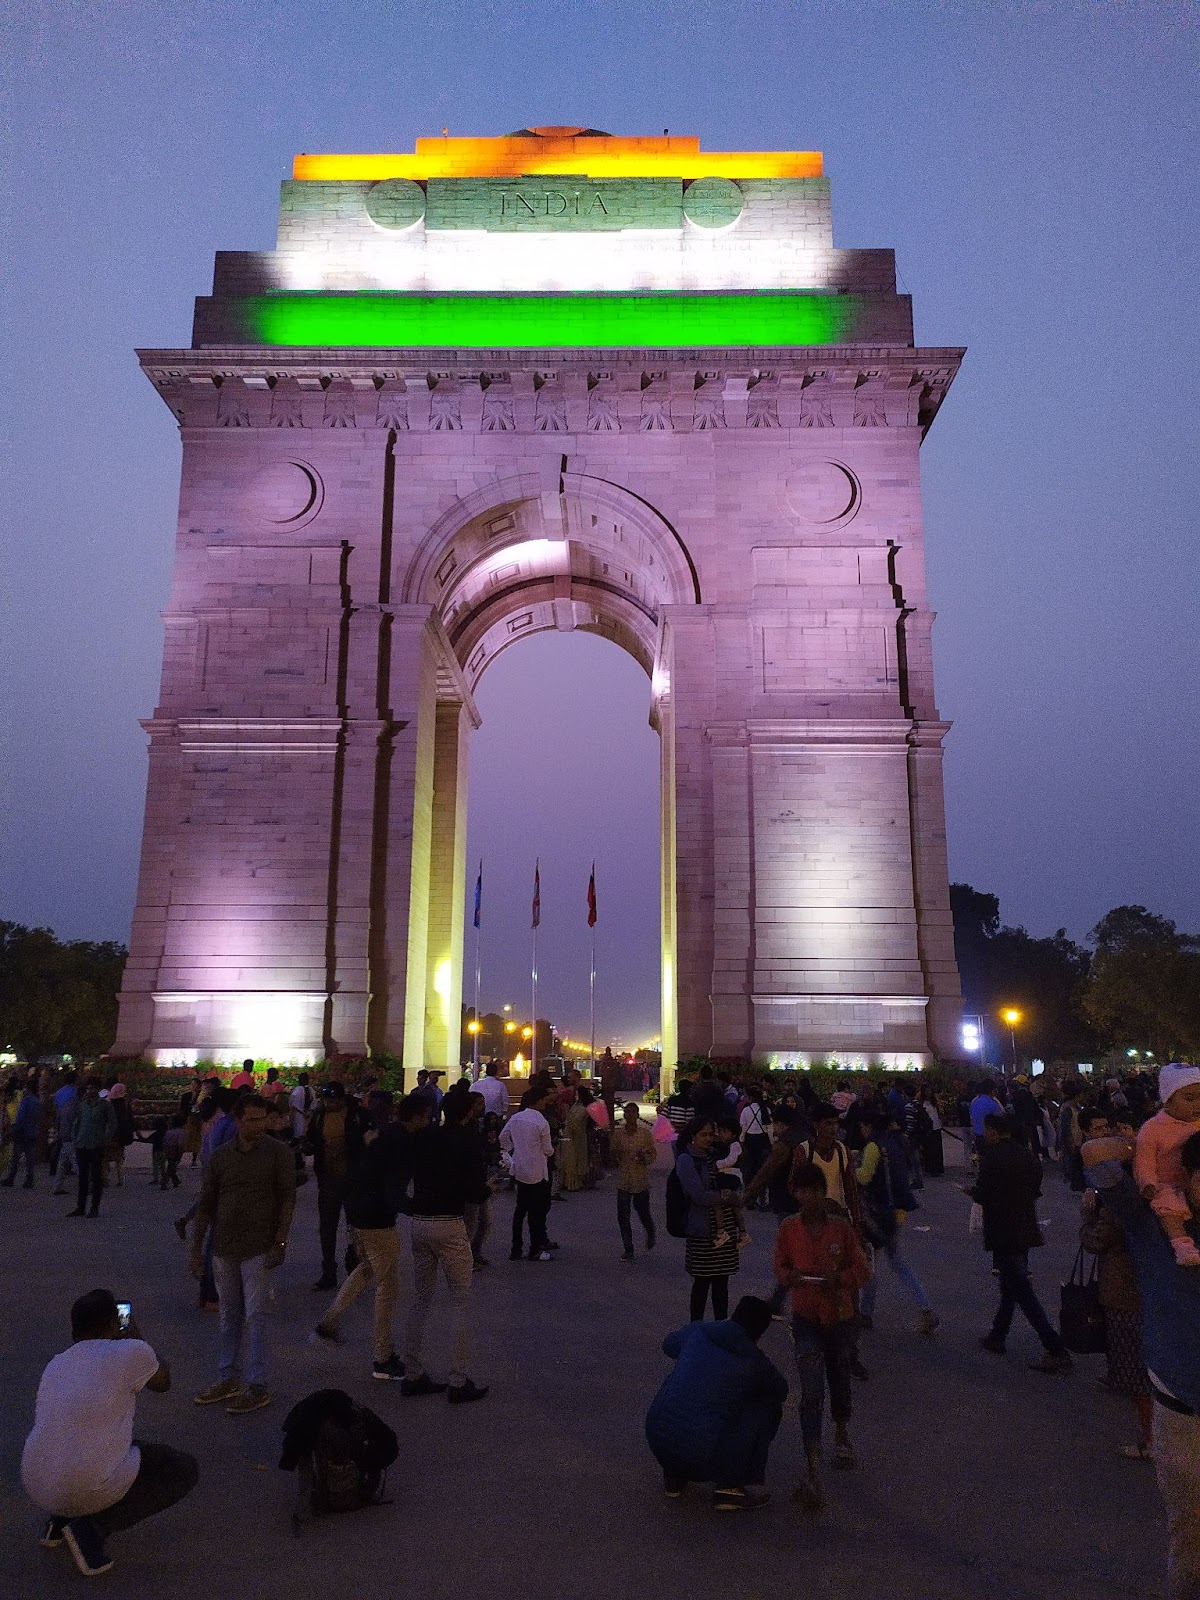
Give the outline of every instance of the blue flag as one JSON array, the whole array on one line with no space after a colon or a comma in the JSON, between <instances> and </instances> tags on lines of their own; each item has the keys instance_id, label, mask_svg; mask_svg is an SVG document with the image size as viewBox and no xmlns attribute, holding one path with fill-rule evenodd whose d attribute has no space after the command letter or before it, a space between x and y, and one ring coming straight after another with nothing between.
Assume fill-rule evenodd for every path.
<instances>
[{"instance_id":1,"label":"blue flag","mask_svg":"<svg viewBox=\"0 0 1200 1600\"><path fill-rule=\"evenodd\" d=\"M481 860L475 891L474 903L473 926L479 930L481 917L482 883L482 862Z\"/></svg>"}]
</instances>

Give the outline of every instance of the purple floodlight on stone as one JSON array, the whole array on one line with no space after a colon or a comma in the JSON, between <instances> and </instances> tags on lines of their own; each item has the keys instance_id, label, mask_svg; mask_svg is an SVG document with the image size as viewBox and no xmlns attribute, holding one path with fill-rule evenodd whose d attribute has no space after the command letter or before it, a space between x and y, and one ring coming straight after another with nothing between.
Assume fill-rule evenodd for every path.
<instances>
[{"instance_id":1,"label":"purple floodlight on stone","mask_svg":"<svg viewBox=\"0 0 1200 1600\"><path fill-rule=\"evenodd\" d=\"M116 1049L178 1062L253 1054L287 1062L334 1052L395 1051L409 1070L457 1063L464 926L466 762L476 683L500 650L541 629L586 629L618 642L645 667L662 751L663 1063L693 1054L904 1066L959 1052L960 1001L948 897L941 758L924 575L919 449L963 352L914 348L909 297L897 294L892 251L835 249L820 158L711 157L684 139L621 141L587 130L536 130L508 140L436 141L437 174L423 179L418 158L303 158L334 165L285 184L276 252L218 255L213 295L200 301L190 350L140 352L143 367L181 423L184 464L160 703L149 722L150 770L140 883ZM595 343L530 343L575 326ZM543 176L523 178L514 142Z\"/></svg>"}]
</instances>

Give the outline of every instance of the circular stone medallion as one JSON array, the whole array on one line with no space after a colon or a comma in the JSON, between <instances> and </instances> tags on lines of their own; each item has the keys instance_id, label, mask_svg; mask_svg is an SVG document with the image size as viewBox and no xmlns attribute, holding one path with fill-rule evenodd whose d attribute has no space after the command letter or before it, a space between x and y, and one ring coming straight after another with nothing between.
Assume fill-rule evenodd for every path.
<instances>
[{"instance_id":1,"label":"circular stone medallion","mask_svg":"<svg viewBox=\"0 0 1200 1600\"><path fill-rule=\"evenodd\" d=\"M684 216L696 227L711 231L727 228L737 221L743 209L743 195L738 185L731 180L718 177L706 177L695 180L686 187L683 197Z\"/></svg>"},{"instance_id":2,"label":"circular stone medallion","mask_svg":"<svg viewBox=\"0 0 1200 1600\"><path fill-rule=\"evenodd\" d=\"M366 194L365 204L368 215L378 227L392 231L408 229L421 221L425 214L426 195L418 183L406 178L392 178L375 183Z\"/></svg>"},{"instance_id":3,"label":"circular stone medallion","mask_svg":"<svg viewBox=\"0 0 1200 1600\"><path fill-rule=\"evenodd\" d=\"M319 511L323 496L323 484L315 469L297 461L281 461L265 468L254 479L248 498L253 514L262 521L280 527L297 525L312 518Z\"/></svg>"},{"instance_id":4,"label":"circular stone medallion","mask_svg":"<svg viewBox=\"0 0 1200 1600\"><path fill-rule=\"evenodd\" d=\"M790 510L799 518L810 524L827 527L845 524L855 515L861 503L861 485L853 471L842 463L827 460L814 462L798 467L788 474L785 481L785 497Z\"/></svg>"}]
</instances>

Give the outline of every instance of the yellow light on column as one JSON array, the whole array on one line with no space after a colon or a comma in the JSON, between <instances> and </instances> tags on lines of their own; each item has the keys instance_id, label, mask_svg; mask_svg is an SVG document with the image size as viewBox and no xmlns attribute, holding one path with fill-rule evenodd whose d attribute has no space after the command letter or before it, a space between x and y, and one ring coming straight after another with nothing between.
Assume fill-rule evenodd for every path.
<instances>
[{"instance_id":1,"label":"yellow light on column","mask_svg":"<svg viewBox=\"0 0 1200 1600\"><path fill-rule=\"evenodd\" d=\"M1021 1020L1021 1013L1018 1009L1009 1007L1002 1011L1002 1018L1011 1028L1016 1026Z\"/></svg>"}]
</instances>

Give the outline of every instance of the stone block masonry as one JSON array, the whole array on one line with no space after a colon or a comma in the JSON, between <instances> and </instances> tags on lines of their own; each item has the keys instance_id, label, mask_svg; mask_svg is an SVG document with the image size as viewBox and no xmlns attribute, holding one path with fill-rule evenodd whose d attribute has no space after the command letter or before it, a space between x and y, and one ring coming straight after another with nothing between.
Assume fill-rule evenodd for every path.
<instances>
[{"instance_id":1,"label":"stone block masonry","mask_svg":"<svg viewBox=\"0 0 1200 1600\"><path fill-rule=\"evenodd\" d=\"M663 1059L696 1054L905 1066L957 1052L958 991L948 901L938 719L924 581L919 451L963 352L915 347L890 252L835 250L824 178L781 174L785 159L714 157L711 181L683 162L679 141L638 141L625 177L614 140L596 192L614 202L604 231L561 231L490 213L525 184L506 139L489 176L484 140L459 170L363 179L287 183L276 253L220 256L213 296L199 303L193 349L141 351L142 366L179 421L184 445L180 510L159 704L150 722L150 771L138 899L116 1048L174 1062L251 1053L285 1061L389 1049L415 1069L456 1064L463 960L467 770L475 686L498 652L541 630L582 628L616 641L647 669L650 716L663 742ZM586 296L599 278L604 292L731 295L730 341L693 347L409 345L362 343L265 344L247 333L248 300L426 294L453 317L471 292ZM854 298L870 308L857 336L816 343L738 343L758 288ZM527 134L542 193L562 191L572 174ZM658 146L681 170L638 176Z\"/></svg>"}]
</instances>

